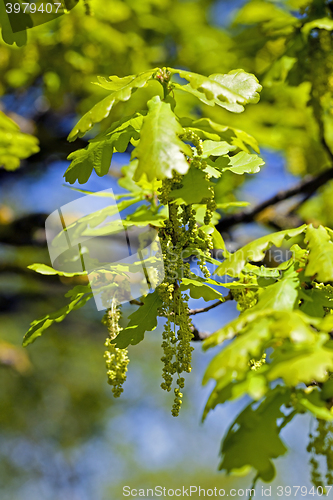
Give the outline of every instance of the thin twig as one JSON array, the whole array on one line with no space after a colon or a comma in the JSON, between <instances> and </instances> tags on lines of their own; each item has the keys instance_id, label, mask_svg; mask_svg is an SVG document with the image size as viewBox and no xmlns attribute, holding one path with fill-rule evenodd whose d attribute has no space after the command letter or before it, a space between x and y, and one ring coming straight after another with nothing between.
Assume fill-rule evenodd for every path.
<instances>
[{"instance_id":1,"label":"thin twig","mask_svg":"<svg viewBox=\"0 0 333 500\"><path fill-rule=\"evenodd\" d=\"M210 310L229 300L233 300L233 297L231 292L230 290L228 294L226 297L225 296L223 301L220 300L216 302L209 306L203 307L205 308L191 309L189 311L189 315L194 315L209 311Z\"/></svg>"},{"instance_id":2,"label":"thin twig","mask_svg":"<svg viewBox=\"0 0 333 500\"><path fill-rule=\"evenodd\" d=\"M206 339L210 334L209 332L199 332L197 328L193 325L189 328L191 328L193 334L192 341L202 341Z\"/></svg>"},{"instance_id":3,"label":"thin twig","mask_svg":"<svg viewBox=\"0 0 333 500\"><path fill-rule=\"evenodd\" d=\"M141 301L139 301L135 299L133 299L128 302L132 305L144 306L143 305L145 304Z\"/></svg>"},{"instance_id":4,"label":"thin twig","mask_svg":"<svg viewBox=\"0 0 333 500\"><path fill-rule=\"evenodd\" d=\"M318 189L320 187L333 178L333 166L316 176L307 176L300 182L294 186L286 190L282 190L272 197L249 210L245 210L224 218L216 225L216 229L220 232L228 230L231 227L240 223L248 223L254 221L256 216L268 207L302 193L312 196ZM325 150L330 153L331 160L333 161L333 156L325 140L322 140L323 144L325 144ZM305 197L308 199L309 196Z\"/></svg>"}]
</instances>

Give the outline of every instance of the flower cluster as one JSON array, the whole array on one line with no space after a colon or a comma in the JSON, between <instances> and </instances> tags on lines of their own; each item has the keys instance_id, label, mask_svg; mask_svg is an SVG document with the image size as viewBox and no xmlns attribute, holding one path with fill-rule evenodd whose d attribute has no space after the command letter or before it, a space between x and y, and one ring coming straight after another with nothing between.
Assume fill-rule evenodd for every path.
<instances>
[{"instance_id":1,"label":"flower cluster","mask_svg":"<svg viewBox=\"0 0 333 500\"><path fill-rule=\"evenodd\" d=\"M264 353L259 360L254 359L250 359L249 364L251 370L256 371L262 367L266 362L266 353Z\"/></svg>"},{"instance_id":2,"label":"flower cluster","mask_svg":"<svg viewBox=\"0 0 333 500\"><path fill-rule=\"evenodd\" d=\"M232 291L233 297L237 303L237 309L241 311L242 312L247 310L255 306L258 300L258 291L255 289L247 288L243 288L241 289L233 289L233 293Z\"/></svg>"},{"instance_id":3,"label":"flower cluster","mask_svg":"<svg viewBox=\"0 0 333 500\"><path fill-rule=\"evenodd\" d=\"M107 348L104 355L106 362L108 382L112 387L112 390L114 397L119 397L123 391L122 386L126 379L127 367L129 361L127 349L121 349L116 347L111 342L118 334L121 330L119 323L120 317L121 315L115 299L111 302L111 308L108 309L103 319L103 323L107 325L109 333L109 336L104 343Z\"/></svg>"},{"instance_id":4,"label":"flower cluster","mask_svg":"<svg viewBox=\"0 0 333 500\"><path fill-rule=\"evenodd\" d=\"M193 348L191 345L191 340L193 336L188 310L188 296L181 293L180 289L169 283L163 282L158 289L163 302L161 312L167 319L162 336L162 346L164 354L161 359L164 364L162 375L164 381L161 385L162 389L171 392L174 375L178 375L176 382L177 386L174 390L175 397L172 412L172 416L178 416L182 401L182 394L180 390L184 388L185 380L181 375L184 372L191 373L191 359Z\"/></svg>"},{"instance_id":5,"label":"flower cluster","mask_svg":"<svg viewBox=\"0 0 333 500\"><path fill-rule=\"evenodd\" d=\"M322 476L321 475L319 466L319 462L317 458L320 455L324 456L326 460L326 467L327 471L325 476L326 484L333 484L333 422L327 421L321 419L317 419L317 427L315 435L309 434L310 440L306 450L311 454L310 462L311 470L311 481L316 486L323 486Z\"/></svg>"}]
</instances>

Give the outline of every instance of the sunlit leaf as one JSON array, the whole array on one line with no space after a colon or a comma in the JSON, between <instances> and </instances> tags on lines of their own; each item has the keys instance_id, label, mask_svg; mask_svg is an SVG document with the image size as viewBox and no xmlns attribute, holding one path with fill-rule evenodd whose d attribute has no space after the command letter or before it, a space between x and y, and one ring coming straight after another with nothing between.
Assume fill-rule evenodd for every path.
<instances>
[{"instance_id":1,"label":"sunlit leaf","mask_svg":"<svg viewBox=\"0 0 333 500\"><path fill-rule=\"evenodd\" d=\"M69 135L68 138L69 141L74 141L77 137L81 137L97 123L106 118L110 113L114 105L121 101L126 101L130 99L134 91L139 88L144 87L151 78L156 70L150 70L135 76L130 80L125 79L123 82L123 87L119 86L118 89L113 92L98 103L80 119Z\"/></svg>"},{"instance_id":2,"label":"sunlit leaf","mask_svg":"<svg viewBox=\"0 0 333 500\"><path fill-rule=\"evenodd\" d=\"M155 179L171 178L173 169L183 175L189 170L189 164L183 154L192 155L191 148L180 140L178 135L182 134L183 130L172 110L169 103L160 100L159 96L156 96L148 102L148 114L144 119L142 129L140 135L140 143L134 150L132 154L132 158L138 158L138 165L134 175L134 180L138 182L145 173L149 182Z\"/></svg>"},{"instance_id":3,"label":"sunlit leaf","mask_svg":"<svg viewBox=\"0 0 333 500\"><path fill-rule=\"evenodd\" d=\"M155 291L147 295L143 300L143 305L139 307L136 311L129 316L129 323L118 335L112 342L119 348L125 348L130 345L135 345L143 340L145 332L154 330L157 325L158 308L162 305L162 301L159 296L157 291Z\"/></svg>"}]
</instances>

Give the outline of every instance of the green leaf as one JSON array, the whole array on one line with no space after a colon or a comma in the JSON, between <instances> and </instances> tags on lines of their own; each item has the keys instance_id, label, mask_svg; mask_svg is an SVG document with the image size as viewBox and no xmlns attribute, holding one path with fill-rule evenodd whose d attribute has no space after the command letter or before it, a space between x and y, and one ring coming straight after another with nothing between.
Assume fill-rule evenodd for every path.
<instances>
[{"instance_id":1,"label":"green leaf","mask_svg":"<svg viewBox=\"0 0 333 500\"><path fill-rule=\"evenodd\" d=\"M38 152L39 150L39 142L37 138L21 132L19 126L12 120L8 117L0 110L0 167L3 167L7 170L16 170L20 165L20 161Z\"/></svg>"},{"instance_id":2,"label":"green leaf","mask_svg":"<svg viewBox=\"0 0 333 500\"><path fill-rule=\"evenodd\" d=\"M288 351L285 347L275 349L272 363L269 366L269 370L267 374L268 381L271 381L282 378L288 386L295 386L300 383L309 383L314 380L318 382L325 382L328 378L328 370L332 372L333 366L333 350L326 347L325 344L328 339L328 334L319 334L316 343L304 343L304 346L300 345L298 346L290 345Z\"/></svg>"},{"instance_id":3,"label":"green leaf","mask_svg":"<svg viewBox=\"0 0 333 500\"><path fill-rule=\"evenodd\" d=\"M236 146L233 146L224 141L215 141L207 140L202 142L203 150L203 154L201 155L203 158L207 158L210 156L219 156L227 154L227 153L236 149Z\"/></svg>"},{"instance_id":4,"label":"green leaf","mask_svg":"<svg viewBox=\"0 0 333 500\"><path fill-rule=\"evenodd\" d=\"M184 117L179 120L185 130L192 130L203 139L209 139L215 141L223 140L230 144L248 152L247 144L250 146L259 154L258 142L253 137L245 132L238 129L219 124L207 118L201 118L197 120L194 120L187 117Z\"/></svg>"},{"instance_id":5,"label":"green leaf","mask_svg":"<svg viewBox=\"0 0 333 500\"><path fill-rule=\"evenodd\" d=\"M87 275L87 271L79 272L73 272L75 273L65 272L59 271L47 265L40 263L34 263L36 264L29 265L28 268L40 274L47 275L56 275L68 277Z\"/></svg>"},{"instance_id":6,"label":"green leaf","mask_svg":"<svg viewBox=\"0 0 333 500\"><path fill-rule=\"evenodd\" d=\"M308 242L309 254L305 272L305 276L315 276L318 281L323 282L333 281L333 245L330 236L324 227L322 226L315 228L310 224L306 232L306 239Z\"/></svg>"},{"instance_id":7,"label":"green leaf","mask_svg":"<svg viewBox=\"0 0 333 500\"><path fill-rule=\"evenodd\" d=\"M159 296L156 290L154 292L147 295L143 300L144 305L139 307L136 311L129 316L130 321L126 328L124 328L112 342L114 344L119 348L125 348L130 345L136 345L144 339L144 335L146 331L151 331L155 329L157 325L158 309L162 305L162 301Z\"/></svg>"},{"instance_id":8,"label":"green leaf","mask_svg":"<svg viewBox=\"0 0 333 500\"><path fill-rule=\"evenodd\" d=\"M112 220L99 227L107 218L116 215L125 209L141 200L141 196L139 195L131 199L126 199L118 203L113 203L97 211L82 217L66 227L66 231L71 230L71 239L76 239L80 236L95 236L109 235L118 232L123 231L124 227L123 221L119 219ZM61 240L64 231L61 231L53 240L53 245L57 244L58 240Z\"/></svg>"},{"instance_id":9,"label":"green leaf","mask_svg":"<svg viewBox=\"0 0 333 500\"><path fill-rule=\"evenodd\" d=\"M246 73L243 69L231 70L228 74L214 74L209 77L211 79L226 87L239 95L244 98L246 103L257 103L260 98L259 92L261 91L262 87L259 83L256 77L252 74Z\"/></svg>"},{"instance_id":10,"label":"green leaf","mask_svg":"<svg viewBox=\"0 0 333 500\"><path fill-rule=\"evenodd\" d=\"M243 270L242 272L245 274L252 274L259 277L266 278L277 278L281 277L281 272L276 268L269 268L262 266L259 267L255 265L249 264L247 264Z\"/></svg>"},{"instance_id":11,"label":"green leaf","mask_svg":"<svg viewBox=\"0 0 333 500\"><path fill-rule=\"evenodd\" d=\"M325 419L323 420L333 421L333 415L326 406L326 402L321 399L321 393L318 389L313 387L311 392L307 393L301 390L297 391L297 396L299 404L303 406L306 410L313 414L316 418Z\"/></svg>"},{"instance_id":12,"label":"green leaf","mask_svg":"<svg viewBox=\"0 0 333 500\"><path fill-rule=\"evenodd\" d=\"M267 250L273 245L280 247L286 239L292 238L304 232L307 226L305 224L297 228L285 230L264 236L246 245L232 254L221 263L216 272L220 276L227 274L236 277L242 270L248 261L252 261L257 262L263 259Z\"/></svg>"},{"instance_id":13,"label":"green leaf","mask_svg":"<svg viewBox=\"0 0 333 500\"><path fill-rule=\"evenodd\" d=\"M172 83L175 89L184 91L190 93L209 106L213 106L216 104L230 111L238 113L244 110L244 104L249 103L256 103L259 99L259 93L262 88L255 76L247 73L242 70L235 70L230 72L226 75L214 74L208 77L182 70L177 70L168 68L172 74L178 73L183 78L190 82L186 85L181 85L177 83Z\"/></svg>"},{"instance_id":14,"label":"green leaf","mask_svg":"<svg viewBox=\"0 0 333 500\"><path fill-rule=\"evenodd\" d=\"M212 393L216 393L233 381L238 380L243 380L246 374L250 372L249 361L252 358L258 358L262 354L265 343L271 338L270 321L270 317L262 317L257 320L255 325L249 325L248 329L244 330L240 335L227 345L212 359L207 368L203 380L204 385L212 378L218 382L216 387Z\"/></svg>"},{"instance_id":15,"label":"green leaf","mask_svg":"<svg viewBox=\"0 0 333 500\"><path fill-rule=\"evenodd\" d=\"M167 217L162 213L154 213L145 205L140 206L133 214L127 216L123 222L125 227L129 222L128 226L133 225L140 227L144 227L150 225L158 227L163 227L165 221Z\"/></svg>"},{"instance_id":16,"label":"green leaf","mask_svg":"<svg viewBox=\"0 0 333 500\"><path fill-rule=\"evenodd\" d=\"M333 308L333 296L332 291L327 290L325 286L320 289L316 288L300 290L300 299L303 299L303 302L300 308L302 311L310 316L319 317L324 317L326 313L325 308Z\"/></svg>"},{"instance_id":17,"label":"green leaf","mask_svg":"<svg viewBox=\"0 0 333 500\"><path fill-rule=\"evenodd\" d=\"M215 161L215 165L217 168L221 168L222 172L229 170L236 174L241 175L245 173L256 173L260 171L260 167L266 163L262 159L255 154L249 154L243 151L242 151L237 154L231 157L227 156L220 157Z\"/></svg>"},{"instance_id":18,"label":"green leaf","mask_svg":"<svg viewBox=\"0 0 333 500\"><path fill-rule=\"evenodd\" d=\"M113 153L114 149L119 152L125 152L129 142L133 137L137 139L139 135L133 127L128 127L127 129L120 132L116 132L102 140L98 141L91 141L87 147L71 153L68 157L69 160L72 160L70 165L64 175L66 181L72 184L77 180L81 185L87 182L94 168L97 175L101 177L107 174L110 168Z\"/></svg>"},{"instance_id":19,"label":"green leaf","mask_svg":"<svg viewBox=\"0 0 333 500\"><path fill-rule=\"evenodd\" d=\"M219 299L223 302L224 298L222 294L216 290L204 283L193 279L183 278L180 286L180 290L183 291L189 289L190 295L193 299L197 299L202 298L206 301L209 301Z\"/></svg>"},{"instance_id":20,"label":"green leaf","mask_svg":"<svg viewBox=\"0 0 333 500\"><path fill-rule=\"evenodd\" d=\"M110 76L108 81L106 78L105 78L101 76L97 76L98 82L93 82L94 84L99 86L107 90L116 91L121 89L132 82L137 77L134 75L129 75L120 79L118 76Z\"/></svg>"},{"instance_id":21,"label":"green leaf","mask_svg":"<svg viewBox=\"0 0 333 500\"><path fill-rule=\"evenodd\" d=\"M296 272L291 275L273 284L268 286L262 290L257 304L251 309L256 311L268 309L283 310L291 310L294 308L296 300L298 296L298 288L300 285L297 272Z\"/></svg>"},{"instance_id":22,"label":"green leaf","mask_svg":"<svg viewBox=\"0 0 333 500\"><path fill-rule=\"evenodd\" d=\"M121 101L126 101L130 99L133 92L137 89L145 86L150 79L152 79L154 73L157 69L153 69L142 73L136 76L133 76L131 80L126 78L122 81L123 86L119 86L118 89L113 92L98 103L80 119L69 135L67 140L73 141L78 137L82 137L86 132L92 128L94 124L98 123L107 117L110 113L114 105Z\"/></svg>"},{"instance_id":23,"label":"green leaf","mask_svg":"<svg viewBox=\"0 0 333 500\"><path fill-rule=\"evenodd\" d=\"M68 314L73 310L75 310L83 306L89 299L93 297L92 292L87 295L84 293L77 293L71 301L71 302L56 312L46 315L39 319L32 322L30 328L24 337L23 342L23 346L26 346L30 344L35 341L37 337L41 336L45 330L51 326L55 322L59 322L63 321Z\"/></svg>"},{"instance_id":24,"label":"green leaf","mask_svg":"<svg viewBox=\"0 0 333 500\"><path fill-rule=\"evenodd\" d=\"M237 318L221 328L204 340L202 349L206 350L224 342L225 340L233 338L240 333L244 334L252 323L254 328L259 321L263 318L268 318L271 322L270 327L277 338L291 338L293 342L314 342L316 331L309 327L310 324L318 326L318 320L310 317L298 310L287 310L279 311L272 309L257 310L253 307L242 314Z\"/></svg>"},{"instance_id":25,"label":"green leaf","mask_svg":"<svg viewBox=\"0 0 333 500\"><path fill-rule=\"evenodd\" d=\"M184 155L192 156L192 152L190 147L186 145L179 139L178 135L182 134L183 130L172 110L170 104L164 101L161 101L159 96L156 96L148 102L148 114L144 119L140 136L141 136L139 144L134 150L132 154L132 158L138 158L138 165L134 175L134 180L138 182L144 173L149 181L156 179L171 178L173 170L183 175L189 170L189 164Z\"/></svg>"},{"instance_id":26,"label":"green leaf","mask_svg":"<svg viewBox=\"0 0 333 500\"><path fill-rule=\"evenodd\" d=\"M200 227L201 230L205 232L205 234L210 234L212 237L213 248L216 249L222 249L224 253L224 255L228 255L228 251L226 249L225 243L221 235L214 226L210 225L209 226L205 225Z\"/></svg>"},{"instance_id":27,"label":"green leaf","mask_svg":"<svg viewBox=\"0 0 333 500\"><path fill-rule=\"evenodd\" d=\"M205 173L201 170L192 166L182 180L182 187L178 189L175 189L170 192L170 197L174 198L177 203L183 203L188 204L201 203L203 198L208 198L211 196L211 192L209 188L211 184L209 180L206 179Z\"/></svg>"},{"instance_id":28,"label":"green leaf","mask_svg":"<svg viewBox=\"0 0 333 500\"><path fill-rule=\"evenodd\" d=\"M141 130L143 119L147 112L145 111L139 111L130 116L127 116L115 122L113 122L111 126L105 130L89 141L90 143L97 142L110 138L111 135L117 133L115 132L121 133L120 132L134 129L137 133Z\"/></svg>"},{"instance_id":29,"label":"green leaf","mask_svg":"<svg viewBox=\"0 0 333 500\"><path fill-rule=\"evenodd\" d=\"M217 203L217 208L224 210L228 209L229 208L239 208L249 206L250 204L249 202L241 201L235 201L235 202Z\"/></svg>"},{"instance_id":30,"label":"green leaf","mask_svg":"<svg viewBox=\"0 0 333 500\"><path fill-rule=\"evenodd\" d=\"M133 195L137 195L140 194L144 196L147 195L153 195L161 186L162 181L154 179L152 181L148 181L145 174L141 177L140 181L136 182L133 180L134 174L137 168L138 164L138 160L132 160L129 165L123 166L121 170L123 177L119 179L118 184L122 187L132 192Z\"/></svg>"},{"instance_id":31,"label":"green leaf","mask_svg":"<svg viewBox=\"0 0 333 500\"><path fill-rule=\"evenodd\" d=\"M286 417L280 408L289 402L290 392L278 386L271 392L257 408L254 408L253 403L246 407L236 419L232 425L224 438L221 450L222 459L219 470L225 470L229 473L244 470L245 467L254 468L257 472L259 478L267 482L272 481L275 475L275 469L272 462L273 459L285 454L287 449L279 437L280 430L276 420ZM255 451L260 449L260 454Z\"/></svg>"},{"instance_id":32,"label":"green leaf","mask_svg":"<svg viewBox=\"0 0 333 500\"><path fill-rule=\"evenodd\" d=\"M301 31L307 36L308 36L312 29L318 28L319 29L323 29L328 31L332 31L333 29L333 20L329 18L325 17L323 18L314 20L306 23L302 26Z\"/></svg>"}]
</instances>

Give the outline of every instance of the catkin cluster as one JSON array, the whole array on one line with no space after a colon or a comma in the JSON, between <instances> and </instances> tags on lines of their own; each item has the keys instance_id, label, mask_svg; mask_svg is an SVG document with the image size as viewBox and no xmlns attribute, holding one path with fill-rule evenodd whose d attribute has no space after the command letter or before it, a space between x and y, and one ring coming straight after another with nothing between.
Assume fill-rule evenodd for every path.
<instances>
[{"instance_id":1,"label":"catkin cluster","mask_svg":"<svg viewBox=\"0 0 333 500\"><path fill-rule=\"evenodd\" d=\"M104 343L107 348L104 355L106 362L108 382L112 387L112 390L114 397L119 397L123 391L122 386L126 379L127 367L129 361L127 349L121 349L116 347L111 342L118 334L121 330L119 324L120 316L121 316L119 307L114 299L111 304L111 307L107 310L102 322L106 324L109 332L109 336Z\"/></svg>"},{"instance_id":2,"label":"catkin cluster","mask_svg":"<svg viewBox=\"0 0 333 500\"><path fill-rule=\"evenodd\" d=\"M184 204L178 205L170 198L170 192L182 188L182 176L174 171L172 179L164 179L158 193L160 202L168 207L169 216L164 225L159 232L159 238L162 250L165 270L165 277L163 282L158 288L158 292L163 302L160 312L166 319L162 341L163 355L161 359L164 364L162 375L164 380L160 387L167 391L171 391L173 382L176 376L176 388L174 388L174 403L172 409L172 415L177 416L181 407L183 395L181 391L184 387L185 379L180 375L191 372L191 357L193 349L190 342L193 336L191 320L189 316L188 301L190 297L181 291L181 280L190 276L190 265L188 260L194 252L199 255L198 262L201 270L205 276L210 276L204 259L210 255L210 250L213 246L211 236L206 234L202 229L198 228L196 220L196 212L193 206ZM182 140L191 142L194 146L193 151L194 155L193 159L188 159L192 168L196 168L205 172L205 177L209 180L209 175L205 171L207 164L201 157L203 153L203 147L201 139L192 131L187 131L181 136ZM205 225L210 224L213 213L216 207L213 188L211 188L211 197L201 201L206 205L204 220Z\"/></svg>"},{"instance_id":3,"label":"catkin cluster","mask_svg":"<svg viewBox=\"0 0 333 500\"><path fill-rule=\"evenodd\" d=\"M311 474L311 481L315 487L324 486L320 469L318 457L321 455L325 457L326 467L325 484L329 485L333 483L333 423L321 419L317 419L317 428L314 434L309 434L310 440L306 450L311 454L310 462Z\"/></svg>"},{"instance_id":4,"label":"catkin cluster","mask_svg":"<svg viewBox=\"0 0 333 500\"><path fill-rule=\"evenodd\" d=\"M237 303L237 309L242 312L247 310L255 306L258 301L258 291L254 289L247 288L245 288L240 289L233 289L232 294Z\"/></svg>"}]
</instances>

